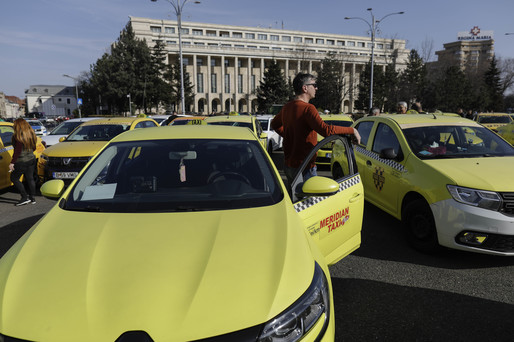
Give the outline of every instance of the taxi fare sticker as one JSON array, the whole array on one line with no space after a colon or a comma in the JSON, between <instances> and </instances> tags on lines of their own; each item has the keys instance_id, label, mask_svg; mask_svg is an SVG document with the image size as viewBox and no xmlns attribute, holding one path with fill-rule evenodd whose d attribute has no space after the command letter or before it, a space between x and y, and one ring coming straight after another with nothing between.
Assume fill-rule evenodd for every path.
<instances>
[{"instance_id":1,"label":"taxi fare sticker","mask_svg":"<svg viewBox=\"0 0 514 342\"><path fill-rule=\"evenodd\" d=\"M321 220L319 226L319 230L326 228L326 231L329 233L341 227L349 220L350 216L349 211L349 207L346 208L341 210Z\"/></svg>"},{"instance_id":2,"label":"taxi fare sticker","mask_svg":"<svg viewBox=\"0 0 514 342\"><path fill-rule=\"evenodd\" d=\"M381 167L376 167L374 172L373 175L374 184L376 188L380 191L382 190L385 180L384 173L384 169Z\"/></svg>"}]
</instances>

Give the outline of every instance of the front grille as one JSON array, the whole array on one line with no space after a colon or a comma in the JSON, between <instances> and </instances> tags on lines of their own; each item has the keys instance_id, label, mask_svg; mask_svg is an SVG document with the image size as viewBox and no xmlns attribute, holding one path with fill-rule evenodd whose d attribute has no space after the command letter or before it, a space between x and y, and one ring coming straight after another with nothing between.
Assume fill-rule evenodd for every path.
<instances>
[{"instance_id":1,"label":"front grille","mask_svg":"<svg viewBox=\"0 0 514 342\"><path fill-rule=\"evenodd\" d=\"M52 169L65 170L63 171L70 170L79 170L83 168L87 163L90 159L90 157L50 157L47 163L47 167Z\"/></svg>"},{"instance_id":2,"label":"front grille","mask_svg":"<svg viewBox=\"0 0 514 342\"><path fill-rule=\"evenodd\" d=\"M501 210L502 213L509 215L514 215L514 193L512 192L506 192L504 193L500 193L501 196L503 200L503 206Z\"/></svg>"}]
</instances>

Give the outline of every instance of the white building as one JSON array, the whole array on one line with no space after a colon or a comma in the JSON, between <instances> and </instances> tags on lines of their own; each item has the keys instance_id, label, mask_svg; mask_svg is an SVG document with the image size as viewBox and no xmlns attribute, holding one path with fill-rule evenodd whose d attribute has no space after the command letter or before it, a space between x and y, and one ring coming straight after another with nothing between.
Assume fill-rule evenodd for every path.
<instances>
[{"instance_id":1,"label":"white building","mask_svg":"<svg viewBox=\"0 0 514 342\"><path fill-rule=\"evenodd\" d=\"M41 112L45 113L45 116L51 118L61 116L72 116L73 112L77 107L77 103L75 87L72 87L60 85L31 85L25 92L28 112Z\"/></svg>"},{"instance_id":2,"label":"white building","mask_svg":"<svg viewBox=\"0 0 514 342\"><path fill-rule=\"evenodd\" d=\"M371 56L371 38L367 37L307 32L278 29L223 25L188 22L182 22L182 46L185 68L184 72L189 74L189 79L195 87L195 103L190 110L204 114L223 111L256 112L257 106L255 90L259 85L268 62L276 59L286 77L290 80L300 71L316 74L317 69L328 52L335 52L344 65L341 71L344 76L345 84L344 97L340 107L342 112L353 112L353 104L357 97L357 88L360 74ZM157 40L165 41L168 51L168 63L173 63L179 54L177 21L130 17L131 24L137 38L145 39L151 48ZM405 40L375 38L374 67L384 67L389 63L394 63L397 69L403 69L408 59L409 50L405 49Z\"/></svg>"}]
</instances>

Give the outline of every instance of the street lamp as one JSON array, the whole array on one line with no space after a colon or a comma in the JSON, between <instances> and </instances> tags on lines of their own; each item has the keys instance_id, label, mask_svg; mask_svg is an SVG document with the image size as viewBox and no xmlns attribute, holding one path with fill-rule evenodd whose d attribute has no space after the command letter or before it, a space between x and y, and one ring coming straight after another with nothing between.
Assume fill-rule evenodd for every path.
<instances>
[{"instance_id":1,"label":"street lamp","mask_svg":"<svg viewBox=\"0 0 514 342\"><path fill-rule=\"evenodd\" d=\"M514 35L514 33L505 33L505 35Z\"/></svg>"},{"instance_id":2,"label":"street lamp","mask_svg":"<svg viewBox=\"0 0 514 342\"><path fill-rule=\"evenodd\" d=\"M79 118L81 118L81 111L79 103L78 90L78 78L73 77L66 74L63 74L63 77L65 77L73 79L75 81L76 95L77 106L79 115Z\"/></svg>"},{"instance_id":3,"label":"street lamp","mask_svg":"<svg viewBox=\"0 0 514 342\"><path fill-rule=\"evenodd\" d=\"M130 92L127 96L127 97L129 100L129 108L130 116L132 116L131 101L131 95Z\"/></svg>"},{"instance_id":4,"label":"street lamp","mask_svg":"<svg viewBox=\"0 0 514 342\"><path fill-rule=\"evenodd\" d=\"M371 23L368 21L360 17L345 17L344 20L356 19L364 21L369 27L371 36L371 60L370 83L370 88L369 109L371 110L373 102L373 88L374 66L374 54L375 36L378 29L378 25L387 17L393 15L400 14L404 14L404 11L390 13L384 16L380 20L376 20L371 7L366 10L369 11L371 15Z\"/></svg>"},{"instance_id":5,"label":"street lamp","mask_svg":"<svg viewBox=\"0 0 514 342\"><path fill-rule=\"evenodd\" d=\"M174 9L177 19L178 26L179 44L179 52L180 66L181 88L181 98L182 114L185 114L185 105L184 82L183 60L182 51L182 47L181 36L182 26L181 22L182 10L186 3L191 0L165 0L170 3ZM201 1L194 1L195 4L199 4ZM150 0L153 2L157 2L157 0Z\"/></svg>"}]
</instances>

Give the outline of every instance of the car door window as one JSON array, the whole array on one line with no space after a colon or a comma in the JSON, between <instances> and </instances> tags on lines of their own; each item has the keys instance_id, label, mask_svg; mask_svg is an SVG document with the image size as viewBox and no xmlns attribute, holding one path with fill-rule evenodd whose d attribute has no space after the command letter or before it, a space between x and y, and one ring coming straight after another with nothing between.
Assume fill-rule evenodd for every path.
<instances>
[{"instance_id":1,"label":"car door window","mask_svg":"<svg viewBox=\"0 0 514 342\"><path fill-rule=\"evenodd\" d=\"M388 148L392 148L397 156L400 151L400 145L398 140L393 130L387 124L380 123L377 128L373 144L372 151L378 153L379 153L383 150Z\"/></svg>"},{"instance_id":2,"label":"car door window","mask_svg":"<svg viewBox=\"0 0 514 342\"><path fill-rule=\"evenodd\" d=\"M365 121L356 125L356 129L357 129L361 137L361 144L366 146L374 123L373 121Z\"/></svg>"}]
</instances>

